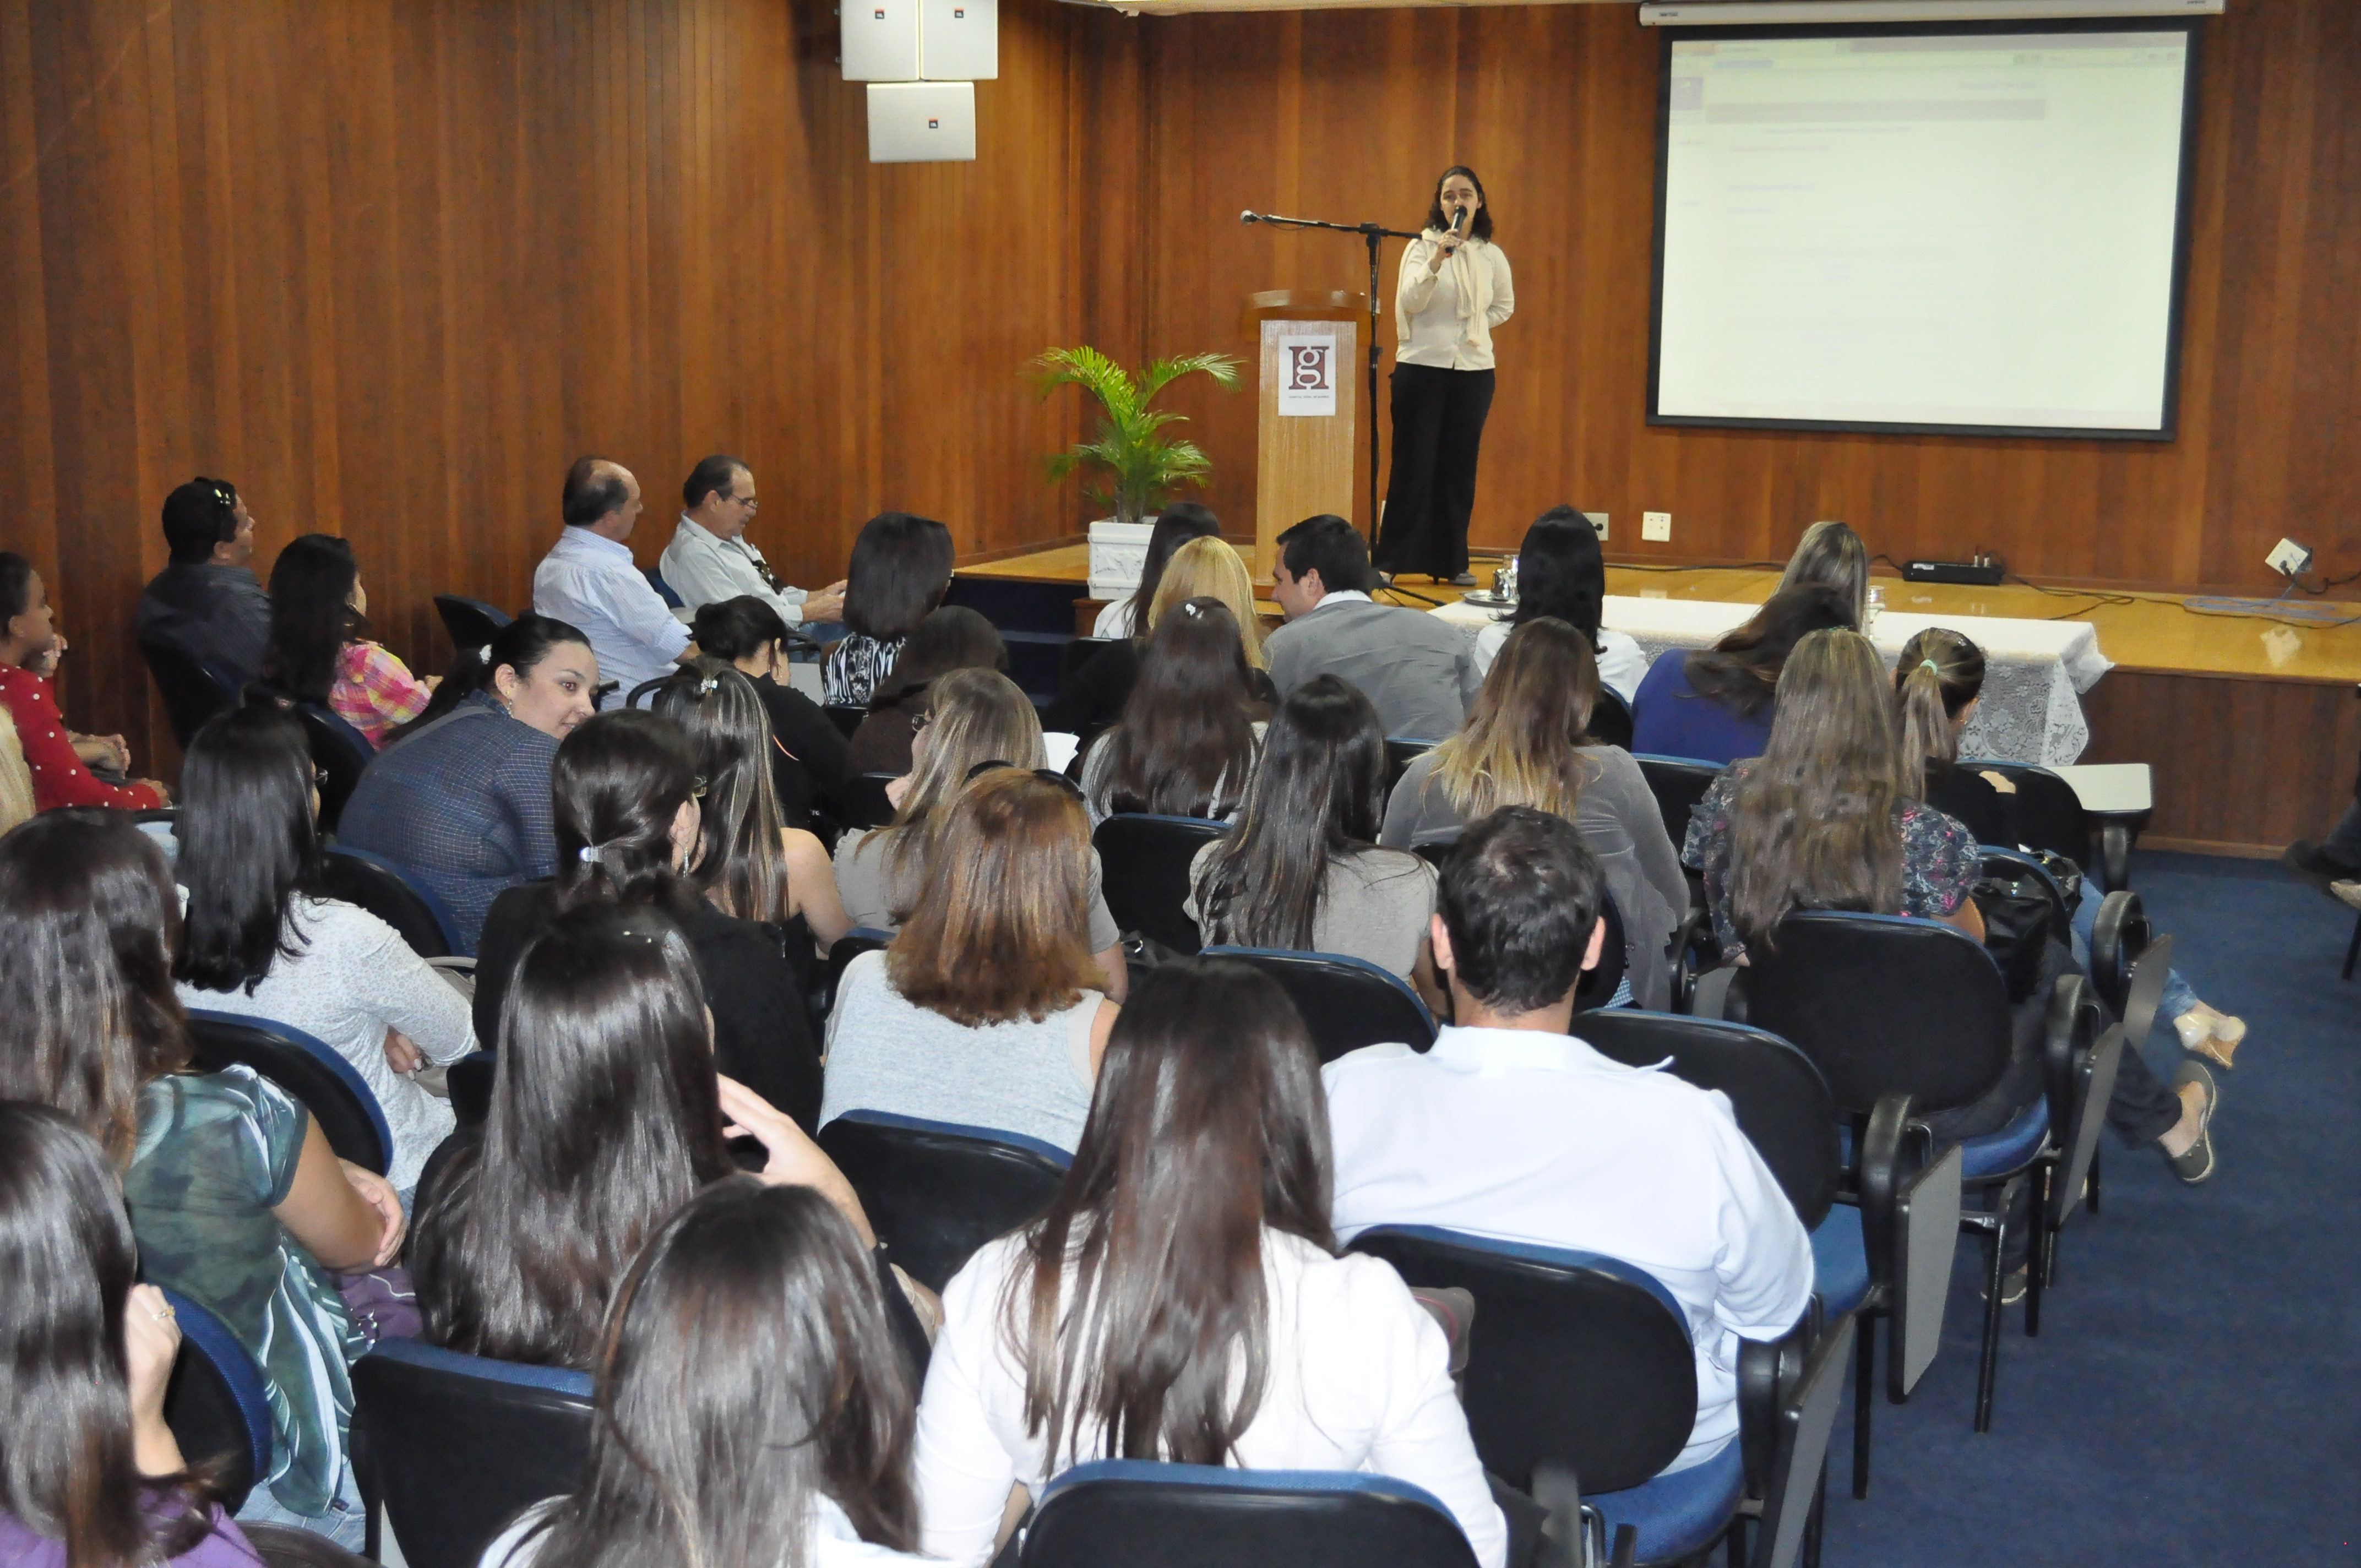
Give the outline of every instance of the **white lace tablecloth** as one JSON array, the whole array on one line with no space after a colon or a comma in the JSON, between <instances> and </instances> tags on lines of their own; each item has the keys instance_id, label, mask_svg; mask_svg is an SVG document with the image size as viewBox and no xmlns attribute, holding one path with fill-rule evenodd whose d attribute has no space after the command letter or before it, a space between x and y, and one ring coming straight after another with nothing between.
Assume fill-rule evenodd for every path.
<instances>
[{"instance_id":1,"label":"white lace tablecloth","mask_svg":"<svg viewBox=\"0 0 2361 1568\"><path fill-rule=\"evenodd\" d=\"M2079 699L2114 665L2099 650L2095 629L2087 621L1912 614L1888 609L1878 614L1869 634L1891 667L1910 637L1929 627L1944 626L1971 638L1987 655L1987 675L1982 697L1962 740L1961 754L2056 766L2073 763L2091 739ZM1635 638L1652 659L1667 651L1707 647L1751 617L1759 607L1743 603L1609 596L1604 602L1603 624ZM1474 638L1499 612L1455 602L1432 611Z\"/></svg>"}]
</instances>

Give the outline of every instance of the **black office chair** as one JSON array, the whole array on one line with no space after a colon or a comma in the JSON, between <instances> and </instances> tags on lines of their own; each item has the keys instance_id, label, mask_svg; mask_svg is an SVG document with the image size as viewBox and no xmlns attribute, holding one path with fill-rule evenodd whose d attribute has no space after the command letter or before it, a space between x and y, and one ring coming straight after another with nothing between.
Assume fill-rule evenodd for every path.
<instances>
[{"instance_id":1,"label":"black office chair","mask_svg":"<svg viewBox=\"0 0 2361 1568\"><path fill-rule=\"evenodd\" d=\"M386 1339L354 1365L353 1456L356 1475L369 1512L366 1555L380 1556L379 1504L411 1568L474 1568L490 1541L529 1505L576 1490L587 1464L594 1409L592 1378L572 1370L489 1360L405 1339Z\"/></svg>"},{"instance_id":2,"label":"black office chair","mask_svg":"<svg viewBox=\"0 0 2361 1568\"><path fill-rule=\"evenodd\" d=\"M1649 753L1633 754L1656 801L1668 835L1677 853L1686 842L1692 813L1723 769L1722 763Z\"/></svg>"},{"instance_id":3,"label":"black office chair","mask_svg":"<svg viewBox=\"0 0 2361 1568\"><path fill-rule=\"evenodd\" d=\"M190 1465L219 1463L222 1507L234 1516L257 1481L270 1474L274 1435L266 1371L216 1315L179 1292L168 1288L163 1291L181 1334L181 1343L166 1390L163 1416Z\"/></svg>"},{"instance_id":4,"label":"black office chair","mask_svg":"<svg viewBox=\"0 0 2361 1568\"><path fill-rule=\"evenodd\" d=\"M1629 750L1633 740L1634 721L1630 706L1619 693L1601 685L1587 727L1587 737L1595 743Z\"/></svg>"},{"instance_id":5,"label":"black office chair","mask_svg":"<svg viewBox=\"0 0 2361 1568\"><path fill-rule=\"evenodd\" d=\"M1058 692L1061 695L1070 689L1085 666L1115 639L1077 636L1066 642L1060 651L1058 674Z\"/></svg>"},{"instance_id":6,"label":"black office chair","mask_svg":"<svg viewBox=\"0 0 2361 1568\"><path fill-rule=\"evenodd\" d=\"M2093 833L2079 796L2062 777L2037 764L1985 759L1960 758L1954 766L1970 772L1999 773L2015 786L2012 808L2021 845L2066 856L2086 870L2100 870L2092 851ZM2123 885L2110 880L2110 888Z\"/></svg>"},{"instance_id":7,"label":"black office chair","mask_svg":"<svg viewBox=\"0 0 2361 1568\"><path fill-rule=\"evenodd\" d=\"M393 1140L380 1106L367 1083L348 1062L313 1036L269 1019L191 1008L188 1016L195 1066L212 1071L244 1064L303 1104L337 1156L381 1175L389 1169Z\"/></svg>"},{"instance_id":8,"label":"black office chair","mask_svg":"<svg viewBox=\"0 0 2361 1568\"><path fill-rule=\"evenodd\" d=\"M848 831L881 828L892 822L896 809L887 796L885 788L897 775L885 773L868 773L847 777L839 796L839 818Z\"/></svg>"},{"instance_id":9,"label":"black office chair","mask_svg":"<svg viewBox=\"0 0 2361 1568\"><path fill-rule=\"evenodd\" d=\"M468 651L488 646L500 630L511 624L513 618L487 602L459 595L437 594L432 599L456 650Z\"/></svg>"},{"instance_id":10,"label":"black office chair","mask_svg":"<svg viewBox=\"0 0 2361 1568\"><path fill-rule=\"evenodd\" d=\"M823 706L823 712L849 741L868 714L866 705L851 705L829 703Z\"/></svg>"},{"instance_id":11,"label":"black office chair","mask_svg":"<svg viewBox=\"0 0 2361 1568\"><path fill-rule=\"evenodd\" d=\"M458 952L456 920L439 897L423 883L413 880L397 865L371 852L343 845L331 845L323 853L323 872L325 895L360 907L391 926L415 953L425 959L450 958Z\"/></svg>"},{"instance_id":12,"label":"black office chair","mask_svg":"<svg viewBox=\"0 0 2361 1568\"><path fill-rule=\"evenodd\" d=\"M1423 1053L1435 1039L1436 1025L1424 1002L1402 978L1367 960L1341 955L1223 945L1203 948L1203 957L1234 959L1261 970L1279 983L1301 1016L1323 1064L1365 1046L1400 1042Z\"/></svg>"},{"instance_id":13,"label":"black office chair","mask_svg":"<svg viewBox=\"0 0 2361 1568\"><path fill-rule=\"evenodd\" d=\"M1052 1479L1021 1535L1017 1568L1474 1568L1474 1553L1457 1522L1435 1497L1409 1483L1375 1474L1248 1470L1130 1460L1103 1460L1074 1465Z\"/></svg>"},{"instance_id":14,"label":"black office chair","mask_svg":"<svg viewBox=\"0 0 2361 1568\"><path fill-rule=\"evenodd\" d=\"M685 600L663 577L656 568L642 568L642 574L649 584L659 595L669 609L675 609L686 608Z\"/></svg>"},{"instance_id":15,"label":"black office chair","mask_svg":"<svg viewBox=\"0 0 2361 1568\"><path fill-rule=\"evenodd\" d=\"M376 751L367 739L346 720L321 704L301 703L294 706L294 714L304 731L317 775L320 806L317 822L323 833L333 833L346 803Z\"/></svg>"},{"instance_id":16,"label":"black office chair","mask_svg":"<svg viewBox=\"0 0 2361 1568\"><path fill-rule=\"evenodd\" d=\"M877 1111L850 1111L823 1126L817 1140L855 1190L874 1231L897 1263L913 1277L938 1292L981 1245L1026 1223L1049 1207L1071 1163L1071 1154L1035 1138L1000 1130L934 1122Z\"/></svg>"},{"instance_id":17,"label":"black office chair","mask_svg":"<svg viewBox=\"0 0 2361 1568\"><path fill-rule=\"evenodd\" d=\"M1385 787L1389 796L1414 760L1433 749L1437 742L1424 740L1388 737L1384 742L1387 762Z\"/></svg>"},{"instance_id":18,"label":"black office chair","mask_svg":"<svg viewBox=\"0 0 2361 1568\"><path fill-rule=\"evenodd\" d=\"M2045 1066L2050 1143L2038 1160L2030 1220L2036 1230L2028 1269L2026 1333L2038 1335L2044 1291L2056 1281L2059 1235L2090 1192L2094 1212L2099 1136L2126 1039L2121 1025L2109 1025L2095 989L2078 974L2060 977L2052 996ZM2160 971L2148 983L2159 992L2163 981Z\"/></svg>"},{"instance_id":19,"label":"black office chair","mask_svg":"<svg viewBox=\"0 0 2361 1568\"><path fill-rule=\"evenodd\" d=\"M815 1038L824 1038L825 1019L833 1010L835 998L844 972L853 959L863 953L881 949L889 945L895 935L894 931L877 927L862 927L851 929L831 945L822 974L822 990L818 1016L822 1028L815 1033Z\"/></svg>"},{"instance_id":20,"label":"black office chair","mask_svg":"<svg viewBox=\"0 0 2361 1568\"><path fill-rule=\"evenodd\" d=\"M1225 837L1230 825L1204 818L1128 813L1109 817L1096 828L1093 839L1103 863L1103 890L1105 902L1121 932L1140 934L1179 953L1195 953L1202 944L1195 924L1180 907L1190 890L1190 868L1199 850Z\"/></svg>"},{"instance_id":21,"label":"black office chair","mask_svg":"<svg viewBox=\"0 0 2361 1568\"><path fill-rule=\"evenodd\" d=\"M238 683L228 674L191 655L167 638L150 637L139 639L140 651L165 705L169 722L178 744L185 751L198 729L213 717L236 706L241 697Z\"/></svg>"}]
</instances>

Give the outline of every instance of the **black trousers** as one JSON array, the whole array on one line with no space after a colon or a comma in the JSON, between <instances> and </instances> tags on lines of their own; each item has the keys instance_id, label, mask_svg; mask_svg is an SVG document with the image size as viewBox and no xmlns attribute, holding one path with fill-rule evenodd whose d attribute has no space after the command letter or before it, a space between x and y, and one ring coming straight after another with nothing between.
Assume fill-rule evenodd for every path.
<instances>
[{"instance_id":1,"label":"black trousers","mask_svg":"<svg viewBox=\"0 0 2361 1568\"><path fill-rule=\"evenodd\" d=\"M1422 574L1446 580L1467 571L1467 539L1482 434L1496 386L1494 370L1465 371L1414 365L1397 365L1391 375L1392 457L1387 501L1374 562L1384 572Z\"/></svg>"}]
</instances>

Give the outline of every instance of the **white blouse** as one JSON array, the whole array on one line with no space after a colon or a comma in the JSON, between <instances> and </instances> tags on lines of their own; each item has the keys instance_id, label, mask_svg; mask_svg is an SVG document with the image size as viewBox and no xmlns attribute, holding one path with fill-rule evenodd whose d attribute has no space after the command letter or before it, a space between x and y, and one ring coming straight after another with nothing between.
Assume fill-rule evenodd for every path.
<instances>
[{"instance_id":1,"label":"white blouse","mask_svg":"<svg viewBox=\"0 0 2361 1568\"><path fill-rule=\"evenodd\" d=\"M1601 683L1620 696L1628 707L1632 703L1652 660L1644 649L1631 635L1609 629L1600 629L1597 665ZM1479 674L1487 674L1513 628L1502 620L1487 626L1477 634L1473 656Z\"/></svg>"},{"instance_id":2,"label":"white blouse","mask_svg":"<svg viewBox=\"0 0 2361 1568\"><path fill-rule=\"evenodd\" d=\"M1510 319L1515 307L1511 272L1505 254L1488 241L1470 238L1437 272L1429 270L1429 259L1438 247L1437 238L1420 237L1407 245L1400 264L1397 294L1398 364L1474 371L1495 368L1491 332ZM1463 294L1468 297L1463 315Z\"/></svg>"},{"instance_id":3,"label":"white blouse","mask_svg":"<svg viewBox=\"0 0 2361 1568\"><path fill-rule=\"evenodd\" d=\"M1264 1269L1271 1312L1268 1375L1261 1404L1235 1448L1239 1468L1360 1471L1389 1475L1422 1487L1441 1500L1466 1530L1481 1568L1503 1568L1507 1546L1505 1521L1491 1495L1449 1376L1444 1334L1386 1263L1363 1255L1334 1257L1298 1238L1268 1229L1263 1234ZM1036 1495L1067 1464L1104 1456L1094 1450L1053 1462L1044 1437L1027 1433L1021 1362L1007 1343L1001 1305L1010 1277L1026 1267L1021 1235L988 1243L944 1288L944 1318L919 1405L915 1462L925 1552L957 1563L981 1564L989 1557L1012 1486L1020 1482Z\"/></svg>"}]
</instances>

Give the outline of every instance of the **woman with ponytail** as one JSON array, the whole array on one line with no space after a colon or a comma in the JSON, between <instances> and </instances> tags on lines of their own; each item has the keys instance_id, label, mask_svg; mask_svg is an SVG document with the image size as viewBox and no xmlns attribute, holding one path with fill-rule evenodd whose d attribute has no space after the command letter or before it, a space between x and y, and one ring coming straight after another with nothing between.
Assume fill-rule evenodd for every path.
<instances>
[{"instance_id":1,"label":"woman with ponytail","mask_svg":"<svg viewBox=\"0 0 2361 1568\"><path fill-rule=\"evenodd\" d=\"M2012 846L2018 843L2015 785L2003 773L1958 766L1960 740L1981 696L1986 667L1983 652L1969 638L1947 628L1929 628L1905 643L1894 676L1904 782L1912 795L1966 823L1982 843ZM2185 1049L2228 1069L2247 1029L2242 1019L2225 1014L2202 1002L2177 968L2169 976L2159 1011L2172 1025ZM2087 890L2073 916L2074 957L2085 965L2100 898Z\"/></svg>"}]
</instances>

